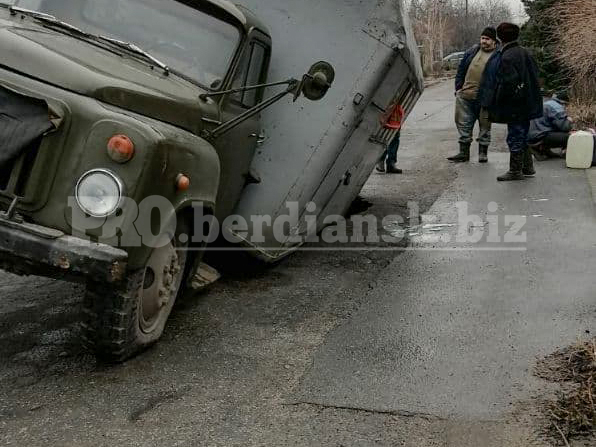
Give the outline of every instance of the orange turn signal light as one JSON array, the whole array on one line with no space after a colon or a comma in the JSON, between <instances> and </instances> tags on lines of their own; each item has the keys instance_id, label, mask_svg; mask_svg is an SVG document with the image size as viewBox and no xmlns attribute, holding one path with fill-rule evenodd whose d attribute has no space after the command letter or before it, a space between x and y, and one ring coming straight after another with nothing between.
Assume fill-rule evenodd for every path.
<instances>
[{"instance_id":1,"label":"orange turn signal light","mask_svg":"<svg viewBox=\"0 0 596 447\"><path fill-rule=\"evenodd\" d=\"M107 147L108 155L115 161L119 163L124 163L129 161L133 158L135 150L134 145L130 138L125 135L119 134L111 137L108 142Z\"/></svg>"},{"instance_id":2,"label":"orange turn signal light","mask_svg":"<svg viewBox=\"0 0 596 447\"><path fill-rule=\"evenodd\" d=\"M176 179L176 187L178 191L187 191L190 186L190 178L187 176L183 174L178 174L177 178Z\"/></svg>"}]
</instances>

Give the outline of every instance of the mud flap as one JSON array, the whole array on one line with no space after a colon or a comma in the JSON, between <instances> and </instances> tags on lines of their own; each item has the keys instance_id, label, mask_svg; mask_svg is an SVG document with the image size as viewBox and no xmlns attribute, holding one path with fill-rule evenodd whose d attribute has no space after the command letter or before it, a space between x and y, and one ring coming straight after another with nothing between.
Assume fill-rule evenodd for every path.
<instances>
[{"instance_id":1,"label":"mud flap","mask_svg":"<svg viewBox=\"0 0 596 447\"><path fill-rule=\"evenodd\" d=\"M42 100L35 98L24 96L0 86L0 167L16 159L32 143L54 127L50 120L48 104Z\"/></svg>"}]
</instances>

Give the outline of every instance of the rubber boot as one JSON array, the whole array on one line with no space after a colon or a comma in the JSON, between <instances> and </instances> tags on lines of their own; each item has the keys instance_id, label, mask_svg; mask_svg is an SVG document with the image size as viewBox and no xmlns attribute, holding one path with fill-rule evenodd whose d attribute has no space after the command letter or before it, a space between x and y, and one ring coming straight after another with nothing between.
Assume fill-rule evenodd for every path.
<instances>
[{"instance_id":1,"label":"rubber boot","mask_svg":"<svg viewBox=\"0 0 596 447\"><path fill-rule=\"evenodd\" d=\"M525 178L522 171L524 152L520 151L521 152L512 152L510 155L510 167L508 172L496 178L499 181L513 181L524 180Z\"/></svg>"},{"instance_id":2,"label":"rubber boot","mask_svg":"<svg viewBox=\"0 0 596 447\"><path fill-rule=\"evenodd\" d=\"M526 176L534 176L536 173L535 168L534 170L533 157L532 152L528 146L527 145L524 151L522 173Z\"/></svg>"},{"instance_id":3,"label":"rubber boot","mask_svg":"<svg viewBox=\"0 0 596 447\"><path fill-rule=\"evenodd\" d=\"M470 158L470 148L471 144L469 143L460 143L460 152L456 155L446 158L450 161L457 162L468 162Z\"/></svg>"},{"instance_id":4,"label":"rubber boot","mask_svg":"<svg viewBox=\"0 0 596 447\"><path fill-rule=\"evenodd\" d=\"M479 163L487 163L488 161L488 155L487 157L488 151L488 146L484 145L479 145Z\"/></svg>"},{"instance_id":5,"label":"rubber boot","mask_svg":"<svg viewBox=\"0 0 596 447\"><path fill-rule=\"evenodd\" d=\"M544 161L549 158L547 154L545 154L545 151L544 146L542 142L538 142L540 143L536 143L529 145L530 152L533 154L537 161Z\"/></svg>"},{"instance_id":6,"label":"rubber boot","mask_svg":"<svg viewBox=\"0 0 596 447\"><path fill-rule=\"evenodd\" d=\"M396 167L396 164L390 165L389 163L387 166L387 173L392 174L402 174L402 170Z\"/></svg>"}]
</instances>

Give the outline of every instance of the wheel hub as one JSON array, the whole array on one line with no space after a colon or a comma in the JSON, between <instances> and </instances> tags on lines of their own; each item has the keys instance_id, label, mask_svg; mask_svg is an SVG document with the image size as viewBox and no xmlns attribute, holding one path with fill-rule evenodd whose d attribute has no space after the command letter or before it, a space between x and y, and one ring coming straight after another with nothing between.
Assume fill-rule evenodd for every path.
<instances>
[{"instance_id":1,"label":"wheel hub","mask_svg":"<svg viewBox=\"0 0 596 447\"><path fill-rule=\"evenodd\" d=\"M147 333L151 332L158 324L160 314L175 296L178 288L178 278L180 274L179 258L173 245L170 243L163 247L154 249L147 263L145 270L145 275L141 292L139 320L141 329Z\"/></svg>"}]
</instances>

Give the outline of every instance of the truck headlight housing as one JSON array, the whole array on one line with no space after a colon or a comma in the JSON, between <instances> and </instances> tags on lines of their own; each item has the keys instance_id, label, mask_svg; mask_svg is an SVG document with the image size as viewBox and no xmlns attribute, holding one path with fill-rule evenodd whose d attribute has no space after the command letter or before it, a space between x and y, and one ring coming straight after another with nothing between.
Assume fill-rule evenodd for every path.
<instances>
[{"instance_id":1,"label":"truck headlight housing","mask_svg":"<svg viewBox=\"0 0 596 447\"><path fill-rule=\"evenodd\" d=\"M94 217L106 217L115 213L121 201L123 192L123 186L122 182L116 175L109 171L104 169L94 169L83 174L77 183L75 190L75 198L80 208L87 214Z\"/></svg>"}]
</instances>

